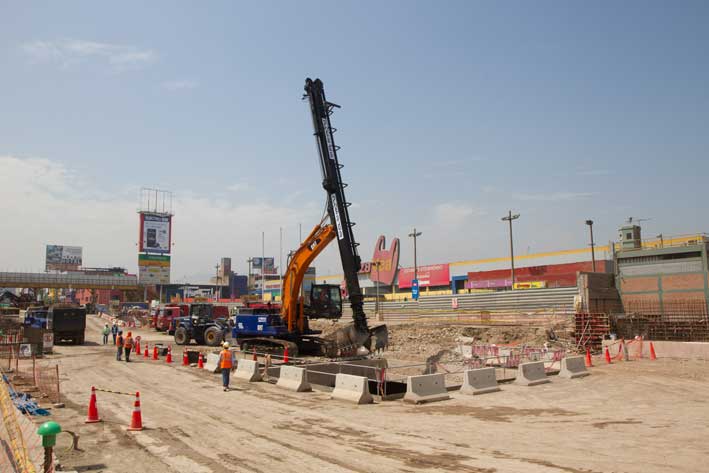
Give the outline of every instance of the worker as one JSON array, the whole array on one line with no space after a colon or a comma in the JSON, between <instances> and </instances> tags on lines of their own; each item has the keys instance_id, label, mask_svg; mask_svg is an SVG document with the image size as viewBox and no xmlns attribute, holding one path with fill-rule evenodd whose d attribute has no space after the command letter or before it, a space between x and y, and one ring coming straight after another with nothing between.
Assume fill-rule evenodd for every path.
<instances>
[{"instance_id":1,"label":"worker","mask_svg":"<svg viewBox=\"0 0 709 473\"><path fill-rule=\"evenodd\" d=\"M117 349L116 356L117 361L121 361L122 357L124 343L124 339L122 330L118 329L117 333L117 337L113 336L116 340L116 344L115 345Z\"/></svg>"},{"instance_id":2,"label":"worker","mask_svg":"<svg viewBox=\"0 0 709 473\"><path fill-rule=\"evenodd\" d=\"M225 392L230 390L229 389L230 373L233 366L232 355L231 351L229 349L230 346L228 342L224 342L223 349L220 354L220 365L222 376L223 385L223 389Z\"/></svg>"},{"instance_id":3,"label":"worker","mask_svg":"<svg viewBox=\"0 0 709 473\"><path fill-rule=\"evenodd\" d=\"M130 354L133 348L134 342L132 335L132 332L128 332L127 336L124 341L125 359L126 362L130 362Z\"/></svg>"},{"instance_id":4,"label":"worker","mask_svg":"<svg viewBox=\"0 0 709 473\"><path fill-rule=\"evenodd\" d=\"M106 345L108 341L108 336L111 331L111 330L108 324L105 324L105 325L102 331L103 339L103 344Z\"/></svg>"},{"instance_id":5,"label":"worker","mask_svg":"<svg viewBox=\"0 0 709 473\"><path fill-rule=\"evenodd\" d=\"M112 327L111 326L111 331L113 339L113 343L114 345L116 344L116 340L119 329L115 321L114 320Z\"/></svg>"}]
</instances>

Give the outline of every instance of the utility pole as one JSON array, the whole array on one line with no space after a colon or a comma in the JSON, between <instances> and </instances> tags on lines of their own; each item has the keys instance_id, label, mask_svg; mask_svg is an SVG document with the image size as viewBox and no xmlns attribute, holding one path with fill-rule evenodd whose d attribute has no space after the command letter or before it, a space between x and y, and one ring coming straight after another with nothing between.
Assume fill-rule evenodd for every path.
<instances>
[{"instance_id":1,"label":"utility pole","mask_svg":"<svg viewBox=\"0 0 709 473\"><path fill-rule=\"evenodd\" d=\"M663 235L662 233L658 235L657 236L657 237L660 241L660 248L663 248L664 246L664 242Z\"/></svg>"},{"instance_id":2,"label":"utility pole","mask_svg":"<svg viewBox=\"0 0 709 473\"><path fill-rule=\"evenodd\" d=\"M381 263L382 262L377 260L372 262L376 267L377 271L376 292L375 313L378 317L380 311L379 298L380 293L379 292L379 288L380 282L379 278L380 274L379 270Z\"/></svg>"},{"instance_id":3,"label":"utility pole","mask_svg":"<svg viewBox=\"0 0 709 473\"><path fill-rule=\"evenodd\" d=\"M417 237L422 235L422 232L417 232L415 227L414 226L413 232L409 234L408 235L408 236L413 238L414 250L414 279L418 279L417 274Z\"/></svg>"},{"instance_id":4,"label":"utility pole","mask_svg":"<svg viewBox=\"0 0 709 473\"><path fill-rule=\"evenodd\" d=\"M219 298L218 294L219 290L219 265L218 263L215 267L215 302L217 302Z\"/></svg>"},{"instance_id":5,"label":"utility pole","mask_svg":"<svg viewBox=\"0 0 709 473\"><path fill-rule=\"evenodd\" d=\"M261 297L262 303L265 303L264 288L265 290L265 270L264 272L265 266L265 232L262 232L262 248L261 271Z\"/></svg>"},{"instance_id":6,"label":"utility pole","mask_svg":"<svg viewBox=\"0 0 709 473\"><path fill-rule=\"evenodd\" d=\"M251 286L252 286L251 282L252 274L252 268L253 258L250 257L247 261L248 265L247 286L247 293L250 293Z\"/></svg>"},{"instance_id":7,"label":"utility pole","mask_svg":"<svg viewBox=\"0 0 709 473\"><path fill-rule=\"evenodd\" d=\"M589 226L590 234L590 244L591 248L592 264L592 272L596 272L595 249L594 239L593 234L593 221L589 219L585 223Z\"/></svg>"},{"instance_id":8,"label":"utility pole","mask_svg":"<svg viewBox=\"0 0 709 473\"><path fill-rule=\"evenodd\" d=\"M512 214L511 209L506 217L502 217L502 221L509 221L509 234L510 244L511 266L511 286L512 290L514 289L515 279L514 256L513 242L512 221L518 219L520 216L520 214Z\"/></svg>"},{"instance_id":9,"label":"utility pole","mask_svg":"<svg viewBox=\"0 0 709 473\"><path fill-rule=\"evenodd\" d=\"M282 284L283 286L282 277L282 257L283 235L283 228L279 226L279 277L280 293L281 301L282 301L283 295L283 291Z\"/></svg>"}]
</instances>

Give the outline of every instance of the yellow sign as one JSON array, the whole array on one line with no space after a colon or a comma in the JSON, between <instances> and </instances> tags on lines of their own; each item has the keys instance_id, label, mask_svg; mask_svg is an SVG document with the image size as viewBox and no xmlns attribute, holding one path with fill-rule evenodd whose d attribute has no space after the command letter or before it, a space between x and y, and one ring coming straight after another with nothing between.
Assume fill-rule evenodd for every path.
<instances>
[{"instance_id":1,"label":"yellow sign","mask_svg":"<svg viewBox=\"0 0 709 473\"><path fill-rule=\"evenodd\" d=\"M546 288L546 281L528 281L530 282L525 282L515 283L513 287L515 289L533 289Z\"/></svg>"}]
</instances>

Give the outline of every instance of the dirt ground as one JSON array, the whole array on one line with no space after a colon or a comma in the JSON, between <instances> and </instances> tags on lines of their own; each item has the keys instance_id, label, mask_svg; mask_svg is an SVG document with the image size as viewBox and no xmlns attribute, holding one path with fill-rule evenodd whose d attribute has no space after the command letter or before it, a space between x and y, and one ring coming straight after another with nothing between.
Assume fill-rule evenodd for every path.
<instances>
[{"instance_id":1,"label":"dirt ground","mask_svg":"<svg viewBox=\"0 0 709 473\"><path fill-rule=\"evenodd\" d=\"M54 418L66 429L80 434L79 451L67 452L68 438L60 438L58 456L65 468L86 472L154 471L159 472L257 472L304 471L350 472L584 472L631 472L706 471L709 406L709 367L707 363L669 360L627 362L593 368L592 376L572 381L555 378L548 384L531 388L505 384L500 392L471 398L452 391L450 401L414 406L396 400L358 407L330 399L327 392L292 393L267 383L233 382L234 391L222 392L219 376L194 369L136 358L131 364L115 361L113 347L98 345L101 320L92 316L88 320L87 338L93 345L57 347L53 358L60 363L62 390L68 407L52 410ZM103 423L84 424L91 385L110 390L141 393L144 432L125 432L132 411L133 396L98 392L98 407ZM168 341L168 337L150 330L133 330L151 341Z\"/></svg>"}]
</instances>

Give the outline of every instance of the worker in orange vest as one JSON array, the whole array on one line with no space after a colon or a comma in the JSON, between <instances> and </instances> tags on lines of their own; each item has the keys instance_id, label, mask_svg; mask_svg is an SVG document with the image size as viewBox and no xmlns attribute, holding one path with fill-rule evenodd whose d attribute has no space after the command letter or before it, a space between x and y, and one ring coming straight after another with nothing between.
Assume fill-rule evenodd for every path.
<instances>
[{"instance_id":1,"label":"worker in orange vest","mask_svg":"<svg viewBox=\"0 0 709 473\"><path fill-rule=\"evenodd\" d=\"M116 343L115 345L117 349L116 354L116 359L117 361L121 361L121 359L123 351L124 339L122 330L119 329L117 333Z\"/></svg>"},{"instance_id":2,"label":"worker in orange vest","mask_svg":"<svg viewBox=\"0 0 709 473\"><path fill-rule=\"evenodd\" d=\"M223 389L225 392L230 390L229 389L230 373L233 367L232 353L229 349L230 344L226 341L223 345L223 349L220 354L220 365L222 376L223 385Z\"/></svg>"},{"instance_id":3,"label":"worker in orange vest","mask_svg":"<svg viewBox=\"0 0 709 473\"><path fill-rule=\"evenodd\" d=\"M124 341L125 359L126 362L130 362L129 357L130 359L130 354L133 348L134 342L132 335L132 332L128 332L127 336Z\"/></svg>"}]
</instances>

